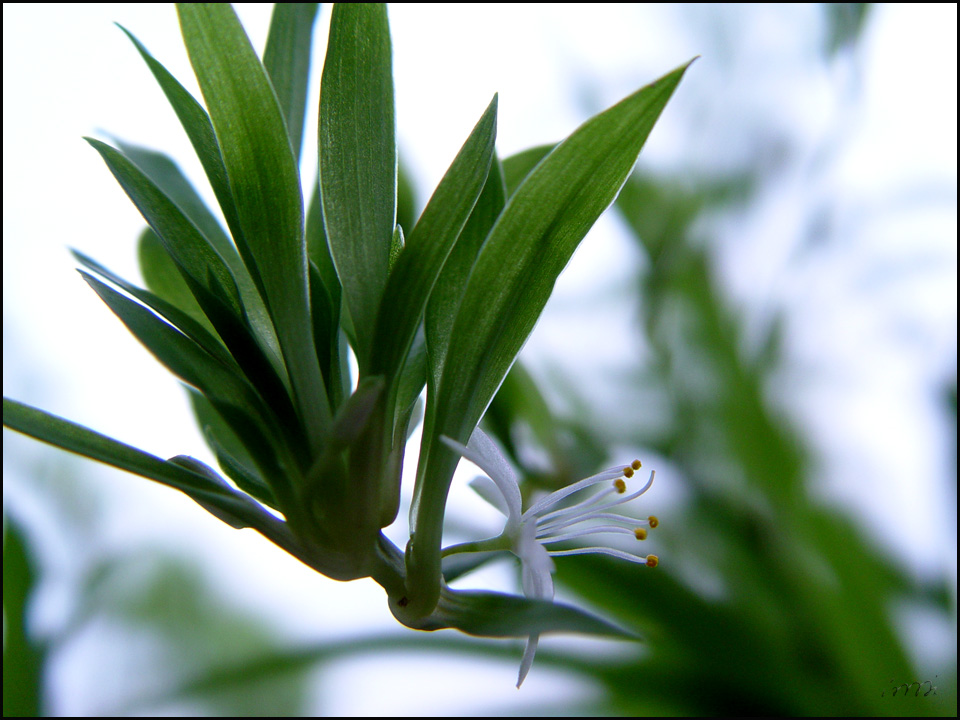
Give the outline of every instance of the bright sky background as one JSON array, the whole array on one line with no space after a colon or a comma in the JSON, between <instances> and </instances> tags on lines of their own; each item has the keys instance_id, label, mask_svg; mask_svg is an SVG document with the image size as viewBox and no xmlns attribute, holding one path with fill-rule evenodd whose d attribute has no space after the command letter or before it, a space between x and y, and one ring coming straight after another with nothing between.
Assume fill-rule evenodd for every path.
<instances>
[{"instance_id":1,"label":"bright sky background","mask_svg":"<svg viewBox=\"0 0 960 720\"><path fill-rule=\"evenodd\" d=\"M532 5L397 5L392 7L399 141L425 199L494 93L500 92L499 149L502 155L566 136L581 120L700 53L640 158L647 167L723 175L760 159L780 166L749 214L733 217L715 254L733 298L758 328L776 309L787 311L789 372L774 392L810 433L823 474L813 485L826 501L850 509L899 560L923 573L949 567L956 578L956 484L943 431L938 384L956 375L957 265L956 187L957 83L956 4L878 6L856 56L819 63L822 16L814 6ZM172 8L166 4L6 5L3 9L3 225L4 395L33 404L164 457L185 453L208 458L177 382L140 347L76 274L68 246L80 249L125 277L137 278L134 241L144 223L83 136L104 133L169 153L202 188L202 171L165 100L115 21L127 27L189 88L195 87ZM379 588L368 582L336 584L314 575L254 535L228 530L171 490L88 463L68 465L51 449L4 431L4 507L33 523L53 573L37 615L48 631L63 623L65 599L89 562L119 548L162 545L193 554L236 604L256 609L293 642L397 629ZM519 696L513 686L515 666L497 662L404 661L348 662L317 680L325 714L397 714L528 707L582 697L590 688L535 667ZM597 376L617 370L609 350L629 325L631 308L613 310L598 324L594 300L615 308L617 283L628 280L638 253L606 218L573 260L525 353L532 366ZM93 690L130 660L123 653L88 662L112 637L91 631L67 648L52 677L56 714L111 712ZM76 515L74 526L50 523L49 494L23 473L41 461L65 487L59 518ZM238 10L256 47L263 48L270 6L251 2ZM350 690L382 672L394 685L356 698ZM819 211L833 241L817 247L807 221ZM322 57L329 8L323 8L316 53ZM316 152L309 119L305 159ZM602 400L612 391L601 382L590 386Z\"/></svg>"}]
</instances>

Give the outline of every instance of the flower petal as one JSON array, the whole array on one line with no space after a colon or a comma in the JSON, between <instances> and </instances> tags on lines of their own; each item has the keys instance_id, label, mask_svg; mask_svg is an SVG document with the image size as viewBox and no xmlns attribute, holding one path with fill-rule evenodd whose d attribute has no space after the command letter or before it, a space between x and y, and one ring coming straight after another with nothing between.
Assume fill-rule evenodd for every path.
<instances>
[{"instance_id":1,"label":"flower petal","mask_svg":"<svg viewBox=\"0 0 960 720\"><path fill-rule=\"evenodd\" d=\"M446 436L441 436L442 441L461 455L475 464L494 482L506 501L508 528L519 528L522 501L517 476L510 464L490 437L478 428L473 433L467 447Z\"/></svg>"},{"instance_id":2,"label":"flower petal","mask_svg":"<svg viewBox=\"0 0 960 720\"><path fill-rule=\"evenodd\" d=\"M521 583L525 596L533 598L553 600L554 595L554 585L551 574L555 571L555 564L546 549L536 538L536 527L534 523L525 523L521 529L520 536L515 544L514 551L521 560Z\"/></svg>"},{"instance_id":3,"label":"flower petal","mask_svg":"<svg viewBox=\"0 0 960 720\"><path fill-rule=\"evenodd\" d=\"M525 648L519 671L518 680L516 687L519 689L528 673L532 665L537 648L539 639L539 634L531 634L528 639Z\"/></svg>"},{"instance_id":4,"label":"flower petal","mask_svg":"<svg viewBox=\"0 0 960 720\"><path fill-rule=\"evenodd\" d=\"M491 479L486 476L481 475L471 480L468 484L479 496L492 505L504 515L509 517L509 509L503 495L499 488Z\"/></svg>"}]
</instances>

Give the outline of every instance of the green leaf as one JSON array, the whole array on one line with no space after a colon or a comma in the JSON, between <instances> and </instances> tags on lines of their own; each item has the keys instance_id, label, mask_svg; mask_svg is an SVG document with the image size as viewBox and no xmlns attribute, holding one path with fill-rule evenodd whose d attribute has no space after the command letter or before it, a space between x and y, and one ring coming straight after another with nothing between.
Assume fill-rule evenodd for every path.
<instances>
[{"instance_id":1,"label":"green leaf","mask_svg":"<svg viewBox=\"0 0 960 720\"><path fill-rule=\"evenodd\" d=\"M276 410L277 414L286 419L294 414L282 377L275 372L269 358L250 331L234 278L225 261L180 209L144 172L118 151L101 142L88 138L88 142L99 152L118 181L141 212L179 268L192 293L235 359L247 376ZM298 431L294 437L303 437ZM285 419L286 426L293 425Z\"/></svg>"},{"instance_id":2,"label":"green leaf","mask_svg":"<svg viewBox=\"0 0 960 720\"><path fill-rule=\"evenodd\" d=\"M146 287L155 295L187 314L211 333L216 332L209 320L203 312L177 266L165 249L162 242L150 227L145 227L138 240L138 262Z\"/></svg>"},{"instance_id":3,"label":"green leaf","mask_svg":"<svg viewBox=\"0 0 960 720\"><path fill-rule=\"evenodd\" d=\"M242 317L243 309L236 283L224 260L177 205L139 167L117 150L98 140L86 138L87 142L98 151L110 170L156 234L187 280L196 295L195 286L206 289L236 317ZM220 314L204 306L203 297L197 297L207 316ZM216 324L215 317L210 318Z\"/></svg>"},{"instance_id":4,"label":"green leaf","mask_svg":"<svg viewBox=\"0 0 960 720\"><path fill-rule=\"evenodd\" d=\"M473 210L444 266L430 297L425 317L425 326L431 386L435 387L439 381L454 320L463 295L463 291L480 249L504 207L506 200L502 168L494 154L486 182Z\"/></svg>"},{"instance_id":5,"label":"green leaf","mask_svg":"<svg viewBox=\"0 0 960 720\"><path fill-rule=\"evenodd\" d=\"M192 407L199 426L209 446L213 451L221 467L240 489L273 508L277 509L277 502L269 486L257 469L255 462L234 432L209 401L199 392L190 388L189 393Z\"/></svg>"},{"instance_id":6,"label":"green leaf","mask_svg":"<svg viewBox=\"0 0 960 720\"><path fill-rule=\"evenodd\" d=\"M490 103L440 182L400 254L388 280L378 318L371 367L373 372L385 375L390 383L398 376L415 337L431 293L445 263L474 207L486 181L494 151L497 122L497 96Z\"/></svg>"},{"instance_id":7,"label":"green leaf","mask_svg":"<svg viewBox=\"0 0 960 720\"><path fill-rule=\"evenodd\" d=\"M209 332L204 325L196 321L192 317L153 293L137 287L116 275L86 255L75 250L71 252L79 262L92 271L113 283L152 309L190 338L212 356L228 367L239 369L231 356L218 337Z\"/></svg>"},{"instance_id":8,"label":"green leaf","mask_svg":"<svg viewBox=\"0 0 960 720\"><path fill-rule=\"evenodd\" d=\"M318 182L314 187L308 210L306 222L307 249L310 265L310 286L316 351L333 410L337 409L350 391L349 373L341 346L341 302L342 290L328 245L325 231L322 205Z\"/></svg>"},{"instance_id":9,"label":"green leaf","mask_svg":"<svg viewBox=\"0 0 960 720\"><path fill-rule=\"evenodd\" d=\"M184 214L197 228L209 244L221 257L235 279L246 315L246 319L255 338L277 374L288 384L288 380L274 329L265 305L235 246L223 229L176 164L165 154L117 141L118 146L129 159L133 161L160 190L182 210ZM150 259L156 259L156 255L149 255Z\"/></svg>"},{"instance_id":10,"label":"green leaf","mask_svg":"<svg viewBox=\"0 0 960 720\"><path fill-rule=\"evenodd\" d=\"M636 634L575 607L547 600L527 598L503 593L479 591L457 591L444 588L438 605L434 613L421 624L414 625L417 629L430 630L453 628L472 635L496 637L519 637L535 634L553 632L566 632L588 634L634 640L640 639Z\"/></svg>"},{"instance_id":11,"label":"green leaf","mask_svg":"<svg viewBox=\"0 0 960 720\"><path fill-rule=\"evenodd\" d=\"M440 596L440 544L447 493L459 456L436 439L442 434L466 443L540 315L556 279L593 223L613 200L630 173L650 132L689 64L648 85L582 125L534 168L514 193L483 246L467 283L454 325L435 400L437 407L430 428L430 438L422 447L412 511L415 541L408 557L409 583L418 591L411 600L413 612L429 613Z\"/></svg>"},{"instance_id":12,"label":"green leaf","mask_svg":"<svg viewBox=\"0 0 960 720\"><path fill-rule=\"evenodd\" d=\"M177 5L184 41L213 122L241 226L276 332L295 394L297 407L312 449L319 452L332 415L315 353L310 315L306 251L303 230L303 204L298 170L277 98L265 70L231 7L223 3L185 3Z\"/></svg>"},{"instance_id":13,"label":"green leaf","mask_svg":"<svg viewBox=\"0 0 960 720\"><path fill-rule=\"evenodd\" d=\"M548 144L530 148L515 154L503 160L503 173L508 197L513 195L516 190L527 176L552 150L556 148L556 144Z\"/></svg>"},{"instance_id":14,"label":"green leaf","mask_svg":"<svg viewBox=\"0 0 960 720\"><path fill-rule=\"evenodd\" d=\"M234 274L238 267L242 267L236 248L219 223L175 162L164 153L130 144L114 138L114 142L122 153L143 171L146 176L170 199L197 228L208 242L224 260Z\"/></svg>"},{"instance_id":15,"label":"green leaf","mask_svg":"<svg viewBox=\"0 0 960 720\"><path fill-rule=\"evenodd\" d=\"M294 156L299 159L301 150L313 31L319 3L275 3L263 59L263 63L269 75L283 113Z\"/></svg>"},{"instance_id":16,"label":"green leaf","mask_svg":"<svg viewBox=\"0 0 960 720\"><path fill-rule=\"evenodd\" d=\"M169 101L197 154L213 190L235 242L251 273L256 275L256 266L245 241L224 161L214 129L208 114L201 104L151 55L135 36L122 26L118 26L134 44Z\"/></svg>"},{"instance_id":17,"label":"green leaf","mask_svg":"<svg viewBox=\"0 0 960 720\"><path fill-rule=\"evenodd\" d=\"M233 491L221 480L217 482L207 475L170 461L166 461L77 424L5 397L3 401L3 424L12 429L66 450L156 481L185 493L208 509L213 508L219 513L229 516L230 522L248 527L263 526L275 520L249 499Z\"/></svg>"},{"instance_id":18,"label":"green leaf","mask_svg":"<svg viewBox=\"0 0 960 720\"><path fill-rule=\"evenodd\" d=\"M397 178L397 204L396 223L407 230L414 226L420 210L416 195L416 190L412 176L402 159L398 155Z\"/></svg>"},{"instance_id":19,"label":"green leaf","mask_svg":"<svg viewBox=\"0 0 960 720\"><path fill-rule=\"evenodd\" d=\"M320 183L327 237L344 292L344 302L352 320L355 349L362 374L366 374L377 314L389 271L389 258L396 213L397 164L391 47L386 8L381 4L366 3L334 5L321 87L319 138Z\"/></svg>"},{"instance_id":20,"label":"green leaf","mask_svg":"<svg viewBox=\"0 0 960 720\"><path fill-rule=\"evenodd\" d=\"M111 309L150 352L173 373L203 393L230 426L256 461L263 475L272 481L274 491L281 502L292 501L290 473L295 467L297 427L284 426L247 383L182 333L159 319L146 309L81 271L84 278Z\"/></svg>"}]
</instances>

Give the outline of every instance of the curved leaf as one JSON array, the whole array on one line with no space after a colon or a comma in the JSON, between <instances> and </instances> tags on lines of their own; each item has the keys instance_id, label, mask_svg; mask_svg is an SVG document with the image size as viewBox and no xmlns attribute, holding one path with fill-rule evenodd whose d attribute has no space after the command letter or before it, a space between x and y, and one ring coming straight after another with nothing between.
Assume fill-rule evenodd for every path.
<instances>
[{"instance_id":1,"label":"curved leaf","mask_svg":"<svg viewBox=\"0 0 960 720\"><path fill-rule=\"evenodd\" d=\"M216 133L244 237L255 266L294 390L297 406L313 451L319 450L332 417L313 342L308 289L306 249L303 232L303 205L299 175L280 106L266 72L230 5L219 3L180 3L178 9L184 40Z\"/></svg>"},{"instance_id":2,"label":"curved leaf","mask_svg":"<svg viewBox=\"0 0 960 720\"><path fill-rule=\"evenodd\" d=\"M344 302L352 320L355 349L362 374L366 372L378 309L388 276L391 240L395 226L396 206L397 166L391 48L386 7L375 3L352 4L340 3L334 5L321 87L319 138L320 184L328 244L343 288Z\"/></svg>"},{"instance_id":3,"label":"curved leaf","mask_svg":"<svg viewBox=\"0 0 960 720\"><path fill-rule=\"evenodd\" d=\"M283 113L295 158L300 159L313 30L320 3L275 3L263 59L263 63L269 75Z\"/></svg>"},{"instance_id":4,"label":"curved leaf","mask_svg":"<svg viewBox=\"0 0 960 720\"><path fill-rule=\"evenodd\" d=\"M460 457L435 439L443 434L465 443L476 426L536 322L553 288L554 282L593 223L613 200L626 180L652 128L683 75L689 62L584 123L530 172L508 202L482 248L468 280L454 324L435 400L437 405L428 440L422 446L412 511L415 541L408 556L411 587L416 587L414 611L429 613L440 596L440 548L444 511L449 484Z\"/></svg>"},{"instance_id":5,"label":"curved leaf","mask_svg":"<svg viewBox=\"0 0 960 720\"><path fill-rule=\"evenodd\" d=\"M503 593L480 591L456 591L444 587L437 607L433 614L422 622L414 625L419 630L433 630L452 628L473 635L495 637L516 637L553 632L569 632L637 640L640 636L617 625L572 606L547 600L527 598Z\"/></svg>"},{"instance_id":6,"label":"curved leaf","mask_svg":"<svg viewBox=\"0 0 960 720\"><path fill-rule=\"evenodd\" d=\"M497 121L497 98L495 95L441 180L397 259L386 286L378 317L371 366L372 372L385 375L391 382L398 376L412 344L431 293L444 265L475 205L488 175L495 144Z\"/></svg>"}]
</instances>

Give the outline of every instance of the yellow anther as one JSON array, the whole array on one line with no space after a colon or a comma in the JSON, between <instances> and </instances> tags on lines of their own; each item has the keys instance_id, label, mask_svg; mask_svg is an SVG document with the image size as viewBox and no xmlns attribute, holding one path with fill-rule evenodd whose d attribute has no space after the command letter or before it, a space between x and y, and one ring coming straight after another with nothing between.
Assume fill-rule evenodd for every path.
<instances>
[{"instance_id":1,"label":"yellow anther","mask_svg":"<svg viewBox=\"0 0 960 720\"><path fill-rule=\"evenodd\" d=\"M655 516L649 516L648 520L650 528L655 528L659 525L659 521L657 517Z\"/></svg>"},{"instance_id":2,"label":"yellow anther","mask_svg":"<svg viewBox=\"0 0 960 720\"><path fill-rule=\"evenodd\" d=\"M623 478L617 478L613 483L614 487L618 493L623 494L626 490L626 483Z\"/></svg>"},{"instance_id":3,"label":"yellow anther","mask_svg":"<svg viewBox=\"0 0 960 720\"><path fill-rule=\"evenodd\" d=\"M648 555L646 559L646 566L653 568L658 566L659 560L656 555Z\"/></svg>"},{"instance_id":4,"label":"yellow anther","mask_svg":"<svg viewBox=\"0 0 960 720\"><path fill-rule=\"evenodd\" d=\"M639 470L642 466L642 465L639 459L635 459L632 464L631 466L634 471Z\"/></svg>"},{"instance_id":5,"label":"yellow anther","mask_svg":"<svg viewBox=\"0 0 960 720\"><path fill-rule=\"evenodd\" d=\"M624 477L629 478L630 478L634 475L634 471L632 467L628 466L623 468L623 473Z\"/></svg>"},{"instance_id":6,"label":"yellow anther","mask_svg":"<svg viewBox=\"0 0 960 720\"><path fill-rule=\"evenodd\" d=\"M645 540L648 534L646 529L642 528L634 528L634 534L637 540Z\"/></svg>"}]
</instances>

